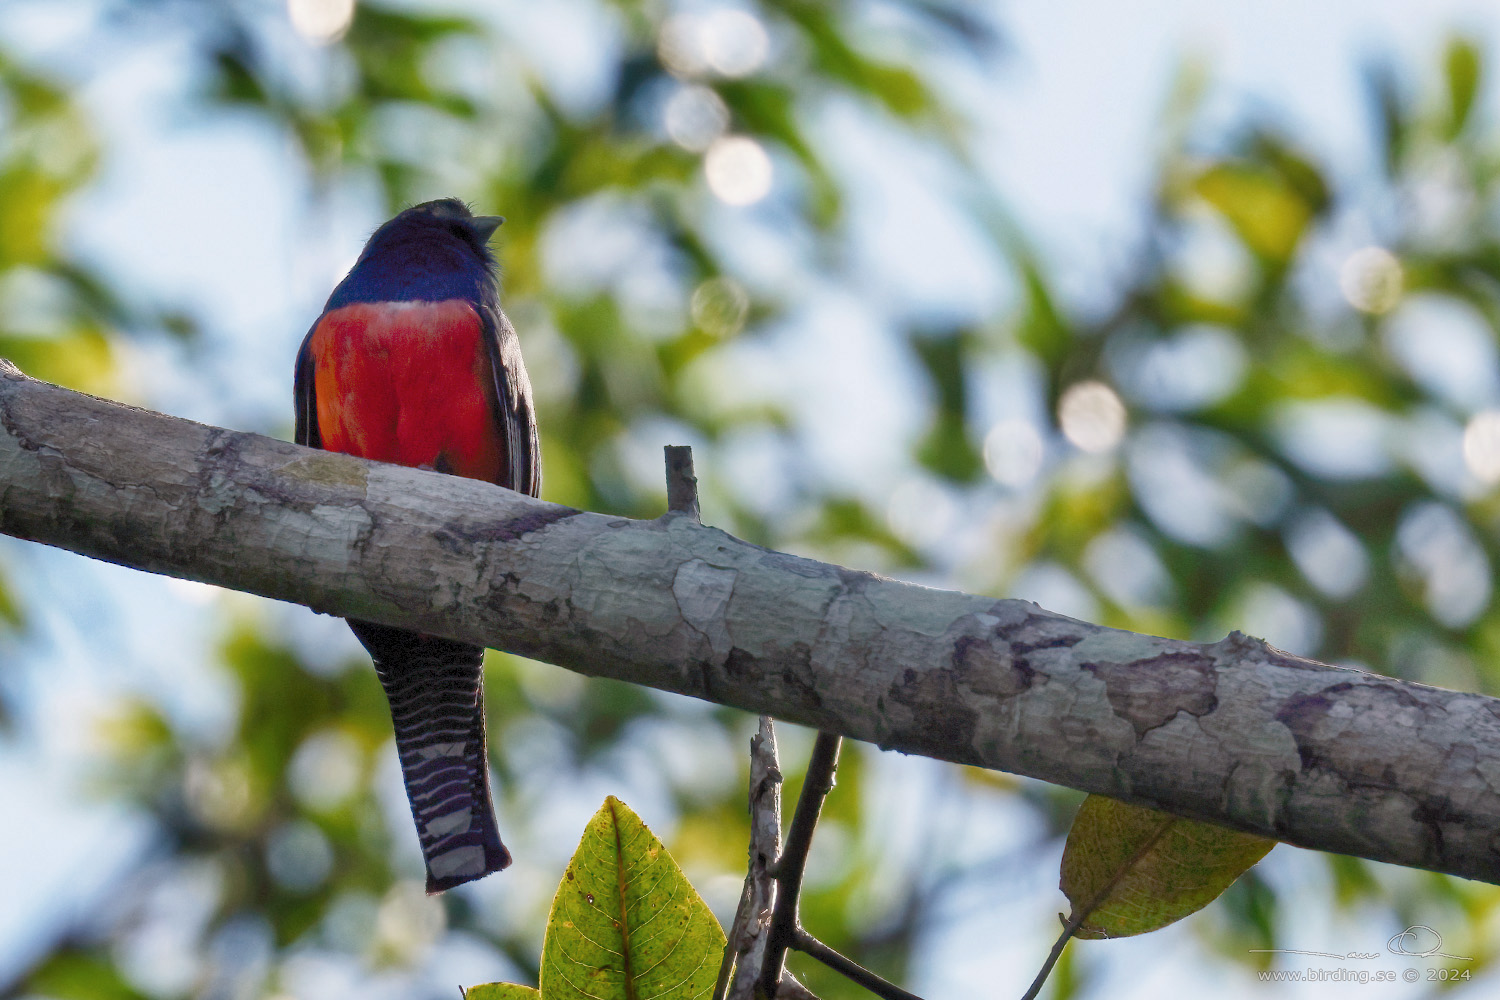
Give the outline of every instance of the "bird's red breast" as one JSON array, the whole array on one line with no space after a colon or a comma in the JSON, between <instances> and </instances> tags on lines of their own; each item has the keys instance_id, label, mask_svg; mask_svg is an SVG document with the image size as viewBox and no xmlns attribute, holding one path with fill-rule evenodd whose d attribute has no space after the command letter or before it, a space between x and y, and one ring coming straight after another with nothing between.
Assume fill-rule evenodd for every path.
<instances>
[{"instance_id":1,"label":"bird's red breast","mask_svg":"<svg viewBox=\"0 0 1500 1000\"><path fill-rule=\"evenodd\" d=\"M431 469L501 484L507 458L497 414L495 382L480 317L469 301L452 299L444 301L356 303L329 311L317 323L307 343L314 363L317 424L323 448L376 460Z\"/></svg>"}]
</instances>

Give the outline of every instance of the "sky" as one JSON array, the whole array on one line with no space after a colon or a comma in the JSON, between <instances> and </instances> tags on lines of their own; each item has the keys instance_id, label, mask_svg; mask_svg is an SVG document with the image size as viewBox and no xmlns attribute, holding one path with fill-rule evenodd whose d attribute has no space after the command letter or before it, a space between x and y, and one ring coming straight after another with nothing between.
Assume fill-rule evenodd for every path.
<instances>
[{"instance_id":1,"label":"sky","mask_svg":"<svg viewBox=\"0 0 1500 1000\"><path fill-rule=\"evenodd\" d=\"M1195 60L1214 82L1209 112L1227 119L1250 107L1287 124L1333 170L1356 180L1373 167L1360 69L1382 56L1407 69L1430 69L1455 27L1475 34L1491 57L1500 56L1500 7L1480 0L1239 0L1059 0L998 5L1008 49L1000 65L980 70L955 66L940 76L978 124L980 159L1029 235L1052 261L1068 299L1083 310L1123 273L1136 240L1164 104L1182 67ZM90 5L9 0L0 7L0 43L84 83L83 94L111 154L100 177L69 212L66 243L149 300L173 302L216 317L210 349L188 359L176 347L136 345L126 351L129 400L193 419L290 436L290 360L308 324L381 216L371 191L346 190L310 215L309 193L289 144L251 116L199 116L185 102L194 82L179 39L151 36L149 24L100 28ZM0 981L71 907L88 906L110 870L83 859L114 858L126 866L145 834L131 820L80 801L70 778L87 709L122 688L168 697L179 715L210 732L223 705L221 682L191 666L214 638L193 627L212 592L1 539L7 563L34 580L39 639L23 653L49 669L24 672L60 729L35 743L0 746L0 801L23 802L52 821L26 830L0 823ZM858 175L852 206L866 283L895 311L988 314L1010 294L967 221L929 193L942 171L919 156L876 156L886 138L833 111L827 125L839 162ZM811 294L805 312L767 348L796 359L789 396L808 408L808 426L834 428L810 444L831 475L884 482L897 461L887 442L912 434L913 413L891 405L856 430L818 415L854 412L871 396L896 400L910 376L895 350L854 352L862 361L830 381L828 361L878 320L857 294ZM998 977L1023 983L1050 945L1053 913L1061 904L1050 859L1012 900L959 913L936 930L912 986L934 997L988 994ZM1180 926L1133 942L1110 942L1107 963L1124 996L1153 996L1190 976L1226 996L1411 997L1406 985L1226 988L1191 933ZM569 0L540 13L512 0L495 9L519 37L557 42L549 72L566 99L585 107L601 82L567 72L610 41L583 0ZM1293 915L1295 939L1331 951L1373 948L1401 928L1355 926L1315 910ZM1312 857L1283 846L1265 866L1268 879L1289 887L1327 877ZM303 622L307 642L345 653L353 642L331 623ZM931 780L928 762L899 761L886 778L896 785ZM1485 99L1492 113L1500 96L1500 73L1486 79ZM646 446L641 461L654 478L660 453ZM1354 221L1349 250L1371 240ZM94 646L117 650L103 666Z\"/></svg>"}]
</instances>

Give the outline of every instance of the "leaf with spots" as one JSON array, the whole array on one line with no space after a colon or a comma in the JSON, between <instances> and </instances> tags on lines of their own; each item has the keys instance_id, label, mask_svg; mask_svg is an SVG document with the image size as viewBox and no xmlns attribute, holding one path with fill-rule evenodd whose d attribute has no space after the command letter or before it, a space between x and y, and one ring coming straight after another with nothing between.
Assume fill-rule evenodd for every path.
<instances>
[{"instance_id":1,"label":"leaf with spots","mask_svg":"<svg viewBox=\"0 0 1500 1000\"><path fill-rule=\"evenodd\" d=\"M1067 926L1077 925L1076 936L1091 939L1138 935L1164 927L1206 906L1273 848L1276 841L1092 795L1085 800L1068 835L1061 866L1061 887L1073 906Z\"/></svg>"},{"instance_id":2,"label":"leaf with spots","mask_svg":"<svg viewBox=\"0 0 1500 1000\"><path fill-rule=\"evenodd\" d=\"M628 807L611 795L589 823L554 898L544 942L540 978L543 1000L686 1000L711 994L726 940L714 916L660 842Z\"/></svg>"}]
</instances>

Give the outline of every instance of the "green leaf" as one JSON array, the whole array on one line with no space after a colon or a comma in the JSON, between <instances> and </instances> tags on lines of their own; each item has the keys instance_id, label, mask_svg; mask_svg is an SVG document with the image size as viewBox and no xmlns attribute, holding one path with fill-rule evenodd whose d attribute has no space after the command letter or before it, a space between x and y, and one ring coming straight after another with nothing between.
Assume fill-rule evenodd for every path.
<instances>
[{"instance_id":1,"label":"green leaf","mask_svg":"<svg viewBox=\"0 0 1500 1000\"><path fill-rule=\"evenodd\" d=\"M1481 75L1482 55L1472 39L1456 38L1449 43L1445 53L1445 71L1449 95L1449 117L1445 136L1450 140L1457 137L1465 128L1478 90Z\"/></svg>"},{"instance_id":2,"label":"green leaf","mask_svg":"<svg viewBox=\"0 0 1500 1000\"><path fill-rule=\"evenodd\" d=\"M19 628L25 623L20 607L12 595L9 587L3 575L0 575L0 624L12 628Z\"/></svg>"},{"instance_id":3,"label":"green leaf","mask_svg":"<svg viewBox=\"0 0 1500 1000\"><path fill-rule=\"evenodd\" d=\"M102 956L74 951L63 951L50 956L23 981L22 992L58 998L58 1000L141 1000L145 995L133 988L112 962Z\"/></svg>"},{"instance_id":4,"label":"green leaf","mask_svg":"<svg viewBox=\"0 0 1500 1000\"><path fill-rule=\"evenodd\" d=\"M1365 69L1365 83L1375 114L1379 142L1382 150L1385 169L1394 178L1399 172L1409 144L1411 125L1406 99L1393 68L1386 63L1373 63Z\"/></svg>"},{"instance_id":5,"label":"green leaf","mask_svg":"<svg viewBox=\"0 0 1500 1000\"><path fill-rule=\"evenodd\" d=\"M1014 262L1020 273L1020 278L1024 291L1024 304L1017 332L1020 342L1050 367L1059 366L1073 347L1072 331L1059 307L1039 263L1029 250L1021 249L1015 255Z\"/></svg>"},{"instance_id":6,"label":"green leaf","mask_svg":"<svg viewBox=\"0 0 1500 1000\"><path fill-rule=\"evenodd\" d=\"M540 975L541 993L548 1000L667 1000L707 995L715 983L726 938L714 917L663 846L628 807L610 795L588 825L554 898L544 942Z\"/></svg>"},{"instance_id":7,"label":"green leaf","mask_svg":"<svg viewBox=\"0 0 1500 1000\"><path fill-rule=\"evenodd\" d=\"M724 81L717 85L718 92L747 132L776 140L795 156L806 172L808 187L806 195L809 212L816 225L830 227L838 217L842 196L838 183L804 134L796 114L797 92L790 86L758 79Z\"/></svg>"},{"instance_id":8,"label":"green leaf","mask_svg":"<svg viewBox=\"0 0 1500 1000\"><path fill-rule=\"evenodd\" d=\"M931 426L917 446L916 457L924 467L952 481L964 483L975 481L983 473L983 461L978 448L969 436L966 376L971 349L963 330L935 334L911 336L910 343L930 380L935 398L935 410Z\"/></svg>"},{"instance_id":9,"label":"green leaf","mask_svg":"<svg viewBox=\"0 0 1500 1000\"><path fill-rule=\"evenodd\" d=\"M829 78L844 84L856 94L873 98L896 117L909 120L933 113L938 103L920 76L908 68L880 62L866 57L851 45L846 32L836 16L823 4L800 2L780 4L780 10L800 28L804 39L810 46L812 59L818 70Z\"/></svg>"},{"instance_id":10,"label":"green leaf","mask_svg":"<svg viewBox=\"0 0 1500 1000\"><path fill-rule=\"evenodd\" d=\"M1068 923L1079 922L1077 937L1092 939L1138 935L1164 927L1206 906L1270 851L1276 841L1092 795L1081 806L1068 837L1061 865L1061 887L1073 906Z\"/></svg>"},{"instance_id":11,"label":"green leaf","mask_svg":"<svg viewBox=\"0 0 1500 1000\"><path fill-rule=\"evenodd\" d=\"M538 1000L541 996L540 991L531 987L508 983L489 983L475 986L463 991L463 1000Z\"/></svg>"},{"instance_id":12,"label":"green leaf","mask_svg":"<svg viewBox=\"0 0 1500 1000\"><path fill-rule=\"evenodd\" d=\"M1288 183L1274 172L1253 164L1220 163L1206 170L1194 184L1195 192L1223 215L1251 251L1272 262L1283 264L1292 256L1313 214L1314 208Z\"/></svg>"},{"instance_id":13,"label":"green leaf","mask_svg":"<svg viewBox=\"0 0 1500 1000\"><path fill-rule=\"evenodd\" d=\"M50 257L53 223L59 200L68 188L64 183L28 163L11 167L0 173L0 267L16 264L41 265Z\"/></svg>"},{"instance_id":14,"label":"green leaf","mask_svg":"<svg viewBox=\"0 0 1500 1000\"><path fill-rule=\"evenodd\" d=\"M0 330L0 357L8 358L28 375L83 391L107 392L112 390L115 361L110 342L102 331L91 327L80 327L52 337L11 336Z\"/></svg>"}]
</instances>

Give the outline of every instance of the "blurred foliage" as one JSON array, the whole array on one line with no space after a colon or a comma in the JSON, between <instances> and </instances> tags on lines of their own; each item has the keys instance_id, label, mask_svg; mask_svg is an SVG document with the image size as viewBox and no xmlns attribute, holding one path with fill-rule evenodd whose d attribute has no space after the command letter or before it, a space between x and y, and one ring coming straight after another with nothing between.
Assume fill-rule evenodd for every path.
<instances>
[{"instance_id":1,"label":"blurred foliage","mask_svg":"<svg viewBox=\"0 0 1500 1000\"><path fill-rule=\"evenodd\" d=\"M377 191L386 209L453 193L509 218L498 244L506 298L536 384L549 500L646 518L661 512L660 445L694 443L707 519L758 543L976 591L1022 596L1103 624L1204 640L1238 627L1305 654L1459 688L1500 691L1500 611L1490 597L1500 537L1500 436L1484 415L1499 404L1500 138L1480 99L1487 61L1473 43L1455 40L1419 87L1388 65L1368 71L1379 176L1357 180L1269 119L1243 116L1230 128L1199 113L1207 85L1188 76L1170 108L1153 196L1115 284L1070 303L1054 283L1061 267L1020 232L975 166L967 114L941 83L948 60L985 67L1005 57L998 29L960 3L766 0L737 7L765 32L764 64L724 73L694 50L703 10L605 0L584 4L613 40L592 53L608 86L592 97L568 90L505 22L364 2L343 40L315 53L292 35L279 6L114 0L112 16L171 25L191 38L203 112L255 116L299 149L317 200L348 190ZM188 731L148 697L123 701L100 722L94 794L149 818L156 838L138 867L3 990L51 997L246 996L306 990L311 967L376 978L403 995L451 995L453 977L428 965L460 944L534 983L550 880L526 880L525 849L551 792L653 778L669 818L651 821L723 918L733 904L744 859L744 762L750 719L494 654L487 673L492 758L516 871L427 900L402 803L377 794L390 753L387 713L368 665L322 663L265 619L227 611L218 665L234 695L233 722L211 737ZM876 487L840 481L805 460L811 432L781 357L810 285L877 300L858 264L850 208L859 185L825 125L831 107L949 164L947 192L1004 268L1011 293L996 314L955 321L882 314L919 397L898 473ZM810 863L803 920L820 939L899 983L973 893L1003 899L1060 842L1077 794L950 767L909 812L937 817L901 846L878 753L847 752ZM0 352L39 377L111 393L122 337L179 337L200 324L125 297L60 246L60 211L106 157L75 93L0 54ZM1487 968L1493 888L1329 858L1330 903L1367 920L1440 925L1451 950ZM1253 872L1190 923L1225 959L1253 968L1249 947L1276 947L1292 890ZM723 136L751 137L769 157L775 185L750 209L725 206L704 178ZM1062 998L1104 989L1087 956L1064 955L1051 987ZM855 997L851 984L795 956L792 970L821 997ZM0 588L0 621L24 622L28 595L13 573ZM1031 817L1032 844L984 833L996 815ZM175 978L151 971L163 939L192 958ZM790 802L804 746L793 729L782 738ZM986 410L1000 372L1018 397ZM723 901L705 888L719 878L735 887Z\"/></svg>"},{"instance_id":2,"label":"blurred foliage","mask_svg":"<svg viewBox=\"0 0 1500 1000\"><path fill-rule=\"evenodd\" d=\"M0 355L43 378L73 385L97 385L110 366L108 344L89 314L89 288L80 275L57 259L55 247L55 217L61 200L89 178L96 154L92 137L63 90L19 66L0 52ZM21 625L21 612L4 576L0 574L0 631ZM7 714L0 701L0 718Z\"/></svg>"}]
</instances>

